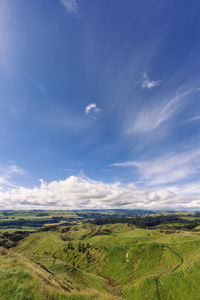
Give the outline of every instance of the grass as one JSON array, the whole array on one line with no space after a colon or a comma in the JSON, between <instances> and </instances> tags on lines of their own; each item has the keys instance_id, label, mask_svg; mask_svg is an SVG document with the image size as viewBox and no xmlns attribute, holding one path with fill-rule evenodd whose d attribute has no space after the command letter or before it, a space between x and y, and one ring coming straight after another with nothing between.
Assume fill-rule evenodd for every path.
<instances>
[{"instance_id":1,"label":"grass","mask_svg":"<svg viewBox=\"0 0 200 300\"><path fill-rule=\"evenodd\" d=\"M14 254L7 250L0 248L0 299L8 300L13 299L19 300L35 299L33 300L54 299L111 299L115 299L115 297L111 295L102 287L106 285L105 280L96 276L84 274L80 271L80 274L75 274L78 277L77 282L71 276L67 277L65 272L60 272L58 265L54 267L59 272L53 272L40 263L23 257L18 254ZM90 284L80 291L80 287L78 284L81 279Z\"/></svg>"},{"instance_id":2,"label":"grass","mask_svg":"<svg viewBox=\"0 0 200 300\"><path fill-rule=\"evenodd\" d=\"M1 254L0 263L0 291L5 294L0 295L0 299L103 299L166 300L200 299L200 289L199 283L200 271L200 235L196 232L180 230L170 234L163 233L158 230L137 229L132 225L120 224L100 225L84 224L68 226L61 226L56 231L36 232L21 240L18 245L7 253ZM5 292L6 278L8 278L9 289ZM16 289L18 294L13 294Z\"/></svg>"}]
</instances>

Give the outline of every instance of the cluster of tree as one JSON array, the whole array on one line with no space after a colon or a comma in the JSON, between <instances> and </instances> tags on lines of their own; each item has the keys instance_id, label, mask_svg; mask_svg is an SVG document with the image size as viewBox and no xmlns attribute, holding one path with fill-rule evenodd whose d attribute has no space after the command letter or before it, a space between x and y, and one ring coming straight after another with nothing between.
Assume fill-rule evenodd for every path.
<instances>
[{"instance_id":1,"label":"cluster of tree","mask_svg":"<svg viewBox=\"0 0 200 300\"><path fill-rule=\"evenodd\" d=\"M200 222L190 222L192 223L184 224L184 229L193 229L199 225L200 223Z\"/></svg>"},{"instance_id":2,"label":"cluster of tree","mask_svg":"<svg viewBox=\"0 0 200 300\"><path fill-rule=\"evenodd\" d=\"M91 247L89 243L86 244L79 242L78 247L78 251L84 253Z\"/></svg>"},{"instance_id":3,"label":"cluster of tree","mask_svg":"<svg viewBox=\"0 0 200 300\"><path fill-rule=\"evenodd\" d=\"M85 252L92 246L88 243L79 242L77 246L77 244L74 244L70 241L64 249L65 254L66 252L67 254L68 250L72 250L72 251L76 249L78 250L78 252L86 253Z\"/></svg>"},{"instance_id":4,"label":"cluster of tree","mask_svg":"<svg viewBox=\"0 0 200 300\"><path fill-rule=\"evenodd\" d=\"M99 230L98 230L92 234L92 236L99 235L110 235L112 231L109 229L102 229L102 231L99 227Z\"/></svg>"},{"instance_id":5,"label":"cluster of tree","mask_svg":"<svg viewBox=\"0 0 200 300\"><path fill-rule=\"evenodd\" d=\"M39 232L56 231L58 230L58 225L48 225L50 226L45 226L38 229Z\"/></svg>"},{"instance_id":6,"label":"cluster of tree","mask_svg":"<svg viewBox=\"0 0 200 300\"><path fill-rule=\"evenodd\" d=\"M35 215L38 217L41 217L48 216L50 215L46 212L41 212Z\"/></svg>"},{"instance_id":7,"label":"cluster of tree","mask_svg":"<svg viewBox=\"0 0 200 300\"><path fill-rule=\"evenodd\" d=\"M15 247L19 241L23 239L29 235L30 233L30 231L16 231L14 232L1 232L0 235L0 246L7 248Z\"/></svg>"}]
</instances>

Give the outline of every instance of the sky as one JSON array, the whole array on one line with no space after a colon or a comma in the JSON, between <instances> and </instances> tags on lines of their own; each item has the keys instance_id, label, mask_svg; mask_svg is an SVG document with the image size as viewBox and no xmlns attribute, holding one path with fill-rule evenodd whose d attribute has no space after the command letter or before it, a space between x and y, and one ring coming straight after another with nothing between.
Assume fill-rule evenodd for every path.
<instances>
[{"instance_id":1,"label":"sky","mask_svg":"<svg viewBox=\"0 0 200 300\"><path fill-rule=\"evenodd\" d=\"M200 210L200 37L199 1L178 0L174 1L160 0L47 0L30 1L24 0L0 0L0 209L179 209Z\"/></svg>"}]
</instances>

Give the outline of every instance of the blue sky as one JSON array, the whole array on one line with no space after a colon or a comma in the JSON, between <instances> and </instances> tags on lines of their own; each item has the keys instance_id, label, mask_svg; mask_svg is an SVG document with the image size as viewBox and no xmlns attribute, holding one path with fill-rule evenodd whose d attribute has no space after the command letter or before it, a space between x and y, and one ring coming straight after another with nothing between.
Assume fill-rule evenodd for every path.
<instances>
[{"instance_id":1,"label":"blue sky","mask_svg":"<svg viewBox=\"0 0 200 300\"><path fill-rule=\"evenodd\" d=\"M199 35L200 23L199 14L200 6L199 2L155 0L144 1L134 0L119 1L113 0L51 0L45 1L1 0L0 7L0 193L0 208L68 208L153 208L200 209L200 135L199 131L200 119L200 42Z\"/></svg>"}]
</instances>

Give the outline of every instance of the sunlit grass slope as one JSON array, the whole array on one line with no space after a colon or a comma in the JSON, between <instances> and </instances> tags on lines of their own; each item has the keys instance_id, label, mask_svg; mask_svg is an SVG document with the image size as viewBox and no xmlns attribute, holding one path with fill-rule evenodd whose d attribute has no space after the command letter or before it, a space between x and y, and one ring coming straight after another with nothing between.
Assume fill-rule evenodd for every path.
<instances>
[{"instance_id":1,"label":"sunlit grass slope","mask_svg":"<svg viewBox=\"0 0 200 300\"><path fill-rule=\"evenodd\" d=\"M79 300L98 299L111 300L116 298L109 295L106 291L107 282L102 278L98 278L97 276L84 274L80 271L75 276L66 276L65 272L55 272L49 269L45 266L37 261L30 259L19 254L15 254L0 247L0 299L5 300L23 300L32 299L30 300L56 299L60 300L64 299ZM68 269L68 273L73 273L73 269L69 267ZM82 279L82 285L84 285L84 290L79 284ZM54 268L59 270L59 264Z\"/></svg>"},{"instance_id":2,"label":"sunlit grass slope","mask_svg":"<svg viewBox=\"0 0 200 300\"><path fill-rule=\"evenodd\" d=\"M92 289L99 293L109 292L114 297L120 297L124 299L136 300L145 299L149 300L172 299L181 300L196 299L200 299L200 287L199 283L200 273L200 237L198 233L181 231L169 234L161 233L155 230L138 229L131 225L123 224L101 225L83 224L69 227L61 227L56 231L51 231L34 233L22 240L17 247L12 249L14 252L38 262L59 276L73 283L75 289L76 286L85 291L85 297L91 297L86 294L88 289ZM91 299L89 298L79 298L82 299ZM100 299L104 299L105 295Z\"/></svg>"}]
</instances>

